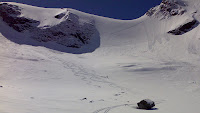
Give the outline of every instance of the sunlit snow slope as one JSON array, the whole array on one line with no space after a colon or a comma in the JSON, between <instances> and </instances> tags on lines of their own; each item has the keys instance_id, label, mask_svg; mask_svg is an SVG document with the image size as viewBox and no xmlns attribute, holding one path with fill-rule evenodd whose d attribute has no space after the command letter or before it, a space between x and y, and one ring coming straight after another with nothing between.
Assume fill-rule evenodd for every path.
<instances>
[{"instance_id":1,"label":"sunlit snow slope","mask_svg":"<svg viewBox=\"0 0 200 113\"><path fill-rule=\"evenodd\" d=\"M160 5L150 9L145 15L135 20L117 20L84 13L79 11L68 8L57 9L49 8L41 8L12 2L0 3L0 87L0 113L128 113L132 112L141 113L145 113L149 111L137 109L137 104L140 100L148 98L154 100L156 104L155 108L148 112L157 113L198 113L200 102L200 75L199 77L200 69L200 36L199 32L200 28L199 24L200 18L200 0L163 0Z\"/></svg>"}]
</instances>

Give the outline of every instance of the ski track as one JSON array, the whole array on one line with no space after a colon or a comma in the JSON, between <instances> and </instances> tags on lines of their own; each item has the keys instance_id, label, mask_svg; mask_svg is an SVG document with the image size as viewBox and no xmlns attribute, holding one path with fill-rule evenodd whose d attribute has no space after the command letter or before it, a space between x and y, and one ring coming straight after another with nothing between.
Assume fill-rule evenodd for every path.
<instances>
[{"instance_id":1,"label":"ski track","mask_svg":"<svg viewBox=\"0 0 200 113\"><path fill-rule=\"evenodd\" d=\"M122 107L122 106L132 105L132 104L122 104L122 105L116 105L116 106L106 107L106 108L102 108L91 113L101 113L102 112L102 113L108 113L111 110L119 107ZM102 111L103 111L103 112Z\"/></svg>"},{"instance_id":2,"label":"ski track","mask_svg":"<svg viewBox=\"0 0 200 113\"><path fill-rule=\"evenodd\" d=\"M75 74L73 75L81 78L81 80L85 81L88 85L92 85L96 87L102 87L102 85L108 85L110 87L118 89L121 91L127 91L127 89L117 85L116 84L111 82L107 80L106 79L106 78L99 74L96 74L98 73L94 70L84 68L81 64L76 65L76 64L71 61L66 61L59 58L53 57L49 57L49 59L54 60L61 62L66 69L69 69ZM99 84L94 84L97 83Z\"/></svg>"},{"instance_id":3,"label":"ski track","mask_svg":"<svg viewBox=\"0 0 200 113\"><path fill-rule=\"evenodd\" d=\"M117 108L129 106L133 108L137 109L137 103L132 103L134 104L125 104L117 105L109 107L102 108L97 110L91 113L108 113L112 110ZM165 101L166 100L163 100L159 101L155 101L156 106L157 105Z\"/></svg>"}]
</instances>

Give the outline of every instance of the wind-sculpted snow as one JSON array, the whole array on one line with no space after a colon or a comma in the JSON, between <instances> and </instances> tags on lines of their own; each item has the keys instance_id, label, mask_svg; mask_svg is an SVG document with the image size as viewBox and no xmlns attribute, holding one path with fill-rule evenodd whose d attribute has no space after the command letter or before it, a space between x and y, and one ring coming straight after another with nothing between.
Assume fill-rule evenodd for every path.
<instances>
[{"instance_id":1,"label":"wind-sculpted snow","mask_svg":"<svg viewBox=\"0 0 200 113\"><path fill-rule=\"evenodd\" d=\"M24 17L22 12L24 12L21 10L27 10L15 5L14 5L7 3L3 3L1 4L0 5L0 15L5 23L12 28L21 34L24 35L24 38L31 38L38 41L39 42L54 42L61 45L65 46L69 48L82 48L83 46L87 46L88 51L92 51L96 49L99 45L99 39L98 32L95 26L95 22L91 19L86 20L88 21L81 22L79 21L80 17L75 14L74 14L67 10L66 11L56 15L52 14L52 18L53 18L57 19L58 23L59 24L54 25L48 24L44 26L40 27L41 21L32 19L27 17ZM47 19L44 21L52 21L51 19ZM9 38L9 34L8 37L6 38Z\"/></svg>"}]
</instances>

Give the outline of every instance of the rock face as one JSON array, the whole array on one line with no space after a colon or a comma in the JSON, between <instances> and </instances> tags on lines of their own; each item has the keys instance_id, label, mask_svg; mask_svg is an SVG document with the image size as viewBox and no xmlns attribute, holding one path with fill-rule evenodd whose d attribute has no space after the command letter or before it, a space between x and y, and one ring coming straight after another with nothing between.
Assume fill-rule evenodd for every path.
<instances>
[{"instance_id":1,"label":"rock face","mask_svg":"<svg viewBox=\"0 0 200 113\"><path fill-rule=\"evenodd\" d=\"M179 15L181 15L185 13L187 11L184 9L184 5L185 6L187 5L183 2L174 0L163 0L161 4L160 5L150 9L146 14L148 16L153 16L158 17L162 16L162 20L164 18L168 18L172 16Z\"/></svg>"},{"instance_id":2,"label":"rock face","mask_svg":"<svg viewBox=\"0 0 200 113\"><path fill-rule=\"evenodd\" d=\"M2 4L0 4L0 17L2 17L3 21L7 23L8 25L14 29L19 32L21 32L25 30L28 30L33 29L35 23L37 26L39 23L38 21L22 17L19 17L20 14L21 16L21 9L17 6L5 3Z\"/></svg>"},{"instance_id":3,"label":"rock face","mask_svg":"<svg viewBox=\"0 0 200 113\"><path fill-rule=\"evenodd\" d=\"M194 19L194 20L188 22L184 24L179 26L179 27L174 29L174 30L169 31L168 33L175 35L181 35L191 30L197 26L198 26L199 22L198 21Z\"/></svg>"},{"instance_id":4,"label":"rock face","mask_svg":"<svg viewBox=\"0 0 200 113\"><path fill-rule=\"evenodd\" d=\"M63 13L61 13L55 16L54 17L58 19L60 19L64 17L66 15Z\"/></svg>"},{"instance_id":5,"label":"rock face","mask_svg":"<svg viewBox=\"0 0 200 113\"><path fill-rule=\"evenodd\" d=\"M89 43L90 40L96 31L97 31L94 25L94 22L88 23L80 24L78 16L72 13L67 14L69 15L65 15L66 20L57 25L43 29L39 28L35 28L31 33L32 33L32 38L40 42L45 42L54 41L59 44L69 47L75 48L79 48L84 45ZM58 17L60 18L64 15L60 15ZM37 35L34 35L35 34Z\"/></svg>"},{"instance_id":6,"label":"rock face","mask_svg":"<svg viewBox=\"0 0 200 113\"><path fill-rule=\"evenodd\" d=\"M137 104L139 109L144 109L148 110L152 109L155 105L155 104L152 100L148 99L145 99L143 100L138 103Z\"/></svg>"},{"instance_id":7,"label":"rock face","mask_svg":"<svg viewBox=\"0 0 200 113\"><path fill-rule=\"evenodd\" d=\"M61 18L62 20L59 24L52 26L46 26L42 28L38 27L40 23L40 21L31 19L26 17L23 17L23 14L21 14L21 10L24 10L21 7L7 3L1 3L0 6L0 16L5 23L9 26L15 30L20 33L28 32L29 34L27 36L40 42L54 42L61 45L72 48L81 48L82 46L90 44L90 42L94 36L98 32L95 26L95 22L94 21L86 22L80 22L79 20L79 16L76 15L70 12L64 13L62 13L55 15L52 14L52 17L57 19L59 22Z\"/></svg>"}]
</instances>

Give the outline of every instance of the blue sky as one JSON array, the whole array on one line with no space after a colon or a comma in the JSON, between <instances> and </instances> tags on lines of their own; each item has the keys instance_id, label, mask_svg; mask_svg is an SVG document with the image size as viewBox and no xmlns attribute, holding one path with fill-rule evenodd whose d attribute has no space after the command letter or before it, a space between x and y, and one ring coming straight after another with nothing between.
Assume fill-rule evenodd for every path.
<instances>
[{"instance_id":1,"label":"blue sky","mask_svg":"<svg viewBox=\"0 0 200 113\"><path fill-rule=\"evenodd\" d=\"M139 17L143 15L146 11L152 7L156 6L156 5L160 4L161 0L0 0L1 1L15 1L32 5L46 7L61 7L77 9L78 10L92 14L96 14L97 15L102 16L119 19L134 19Z\"/></svg>"}]
</instances>

